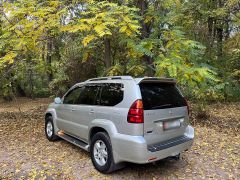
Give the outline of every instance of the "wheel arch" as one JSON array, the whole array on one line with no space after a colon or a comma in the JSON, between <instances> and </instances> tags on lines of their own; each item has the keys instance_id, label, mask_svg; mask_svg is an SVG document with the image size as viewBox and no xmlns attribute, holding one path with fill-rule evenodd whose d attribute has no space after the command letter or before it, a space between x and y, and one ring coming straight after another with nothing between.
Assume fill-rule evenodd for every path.
<instances>
[{"instance_id":1,"label":"wheel arch","mask_svg":"<svg viewBox=\"0 0 240 180\"><path fill-rule=\"evenodd\" d=\"M90 130L89 135L89 141L91 144L91 140L94 135L99 132L105 132L109 135L107 131L103 128L98 126L94 126L96 127L92 127Z\"/></svg>"},{"instance_id":2,"label":"wheel arch","mask_svg":"<svg viewBox=\"0 0 240 180\"><path fill-rule=\"evenodd\" d=\"M45 115L45 122L47 118L51 116L53 117L53 115L49 112L48 111Z\"/></svg>"},{"instance_id":3,"label":"wheel arch","mask_svg":"<svg viewBox=\"0 0 240 180\"><path fill-rule=\"evenodd\" d=\"M52 109L48 109L45 114L45 120L46 122L46 118L50 116L52 116L52 120L54 125L55 133L56 133L56 135L59 130L57 126L57 122L55 121L57 121L57 117L55 109L51 108Z\"/></svg>"},{"instance_id":4,"label":"wheel arch","mask_svg":"<svg viewBox=\"0 0 240 180\"><path fill-rule=\"evenodd\" d=\"M92 121L90 126L89 129L89 133L88 138L89 144L91 143L91 139L95 133L96 134L98 132L106 132L110 138L110 140L112 136L116 133L117 133L117 130L115 126L112 121L108 120L100 119L96 119Z\"/></svg>"}]
</instances>

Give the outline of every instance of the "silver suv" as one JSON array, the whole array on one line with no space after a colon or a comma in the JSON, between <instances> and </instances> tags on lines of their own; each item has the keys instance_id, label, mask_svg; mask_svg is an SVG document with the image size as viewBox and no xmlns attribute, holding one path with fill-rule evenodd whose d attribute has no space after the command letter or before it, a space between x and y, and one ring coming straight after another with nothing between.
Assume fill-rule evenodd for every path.
<instances>
[{"instance_id":1,"label":"silver suv","mask_svg":"<svg viewBox=\"0 0 240 180\"><path fill-rule=\"evenodd\" d=\"M61 138L70 142L90 152L93 165L99 171L103 173L109 173L122 167L124 162L130 162L142 164L156 161L164 158L173 156L178 157L182 151L188 150L192 145L194 137L194 129L189 125L188 106L186 101L176 86L176 82L174 79L149 77L143 78L133 78L130 76L115 76L111 77L94 78L75 85L61 98L55 98L54 103L50 104L46 112L45 119L45 130L46 136L49 141L54 141Z\"/></svg>"}]
</instances>

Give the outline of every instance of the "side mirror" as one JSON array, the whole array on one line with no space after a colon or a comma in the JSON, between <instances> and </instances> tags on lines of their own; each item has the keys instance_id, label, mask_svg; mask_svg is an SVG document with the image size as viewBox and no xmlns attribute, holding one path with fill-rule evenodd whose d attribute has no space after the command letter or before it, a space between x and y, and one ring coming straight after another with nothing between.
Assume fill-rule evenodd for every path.
<instances>
[{"instance_id":1,"label":"side mirror","mask_svg":"<svg viewBox=\"0 0 240 180\"><path fill-rule=\"evenodd\" d=\"M56 97L54 100L54 103L57 104L61 104L62 102L61 98L60 97Z\"/></svg>"}]
</instances>

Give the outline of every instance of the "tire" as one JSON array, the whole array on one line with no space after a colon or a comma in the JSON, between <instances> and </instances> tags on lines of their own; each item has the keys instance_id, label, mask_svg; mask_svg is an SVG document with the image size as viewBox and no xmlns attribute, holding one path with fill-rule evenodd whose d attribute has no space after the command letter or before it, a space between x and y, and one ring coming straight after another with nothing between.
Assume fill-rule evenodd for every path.
<instances>
[{"instance_id":1,"label":"tire","mask_svg":"<svg viewBox=\"0 0 240 180\"><path fill-rule=\"evenodd\" d=\"M56 134L55 136L54 130L54 126L52 118L52 116L48 116L47 118L46 116L45 125L45 134L48 140L52 142L58 140L59 138Z\"/></svg>"},{"instance_id":2,"label":"tire","mask_svg":"<svg viewBox=\"0 0 240 180\"><path fill-rule=\"evenodd\" d=\"M107 133L103 132L98 132L92 137L91 142L90 150L92 162L95 168L100 172L106 174L110 173L115 170L118 169L116 163L115 165L112 152L112 148L110 139ZM107 153L107 158L106 155L106 151ZM105 160L105 164L104 162Z\"/></svg>"}]
</instances>

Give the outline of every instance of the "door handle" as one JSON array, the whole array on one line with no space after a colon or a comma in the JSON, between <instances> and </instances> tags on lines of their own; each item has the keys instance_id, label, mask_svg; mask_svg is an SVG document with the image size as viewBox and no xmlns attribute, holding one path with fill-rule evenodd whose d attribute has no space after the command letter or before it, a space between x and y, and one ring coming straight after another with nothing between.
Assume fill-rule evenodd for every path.
<instances>
[{"instance_id":1,"label":"door handle","mask_svg":"<svg viewBox=\"0 0 240 180\"><path fill-rule=\"evenodd\" d=\"M89 112L89 114L94 114L94 110L92 108Z\"/></svg>"},{"instance_id":2,"label":"door handle","mask_svg":"<svg viewBox=\"0 0 240 180\"><path fill-rule=\"evenodd\" d=\"M71 111L75 111L77 109L71 108Z\"/></svg>"}]
</instances>

